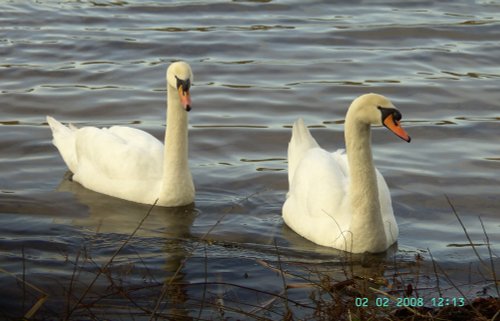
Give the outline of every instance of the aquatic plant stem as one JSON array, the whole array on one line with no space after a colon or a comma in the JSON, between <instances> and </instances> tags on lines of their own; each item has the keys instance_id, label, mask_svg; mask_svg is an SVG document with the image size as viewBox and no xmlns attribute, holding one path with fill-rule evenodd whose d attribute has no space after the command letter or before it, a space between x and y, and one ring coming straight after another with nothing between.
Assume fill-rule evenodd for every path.
<instances>
[{"instance_id":1,"label":"aquatic plant stem","mask_svg":"<svg viewBox=\"0 0 500 321\"><path fill-rule=\"evenodd\" d=\"M24 245L23 243L21 248L22 258L22 286L23 296L22 303L22 307L23 311L25 309L26 293L26 288L25 284L26 278L25 280L26 273L25 254Z\"/></svg>"},{"instance_id":2,"label":"aquatic plant stem","mask_svg":"<svg viewBox=\"0 0 500 321\"><path fill-rule=\"evenodd\" d=\"M203 288L203 292L201 302L201 304L198 315L198 319L201 319L201 316L204 309L206 295L207 287L206 283L208 282L208 265L207 248L205 244L204 251L204 278L205 284Z\"/></svg>"},{"instance_id":3,"label":"aquatic plant stem","mask_svg":"<svg viewBox=\"0 0 500 321\"><path fill-rule=\"evenodd\" d=\"M81 251L79 250L76 255L75 261L72 274L71 277L67 295L66 309L66 313L67 317L69 315L71 310L70 303L70 296L72 292L74 282L78 264L81 255Z\"/></svg>"},{"instance_id":4,"label":"aquatic plant stem","mask_svg":"<svg viewBox=\"0 0 500 321\"><path fill-rule=\"evenodd\" d=\"M486 264L482 259L479 254L471 238L470 237L466 228L459 216L454 206L451 202L447 194L445 194L445 197L453 212L461 226L473 250L475 254L479 260L483 265L487 265Z\"/></svg>"},{"instance_id":5,"label":"aquatic plant stem","mask_svg":"<svg viewBox=\"0 0 500 321\"><path fill-rule=\"evenodd\" d=\"M288 296L286 280L284 271L283 270L280 256L279 249L277 245L276 239L274 237L274 244L276 251L277 259L278 263L278 267L281 273L280 274L282 279L283 285L284 296L286 299L284 301L286 312L286 318L290 316L291 316L291 311L288 304Z\"/></svg>"},{"instance_id":6,"label":"aquatic plant stem","mask_svg":"<svg viewBox=\"0 0 500 321\"><path fill-rule=\"evenodd\" d=\"M27 320L33 317L36 313L42 306L48 298L48 294L39 288L32 284L28 282L24 278L20 278L14 274L5 270L1 268L0 267L0 272L4 273L11 276L17 280L23 283L23 287L25 285L40 293L41 295L38 299L36 303L30 308L28 312L25 313L23 319L21 320Z\"/></svg>"},{"instance_id":7,"label":"aquatic plant stem","mask_svg":"<svg viewBox=\"0 0 500 321\"><path fill-rule=\"evenodd\" d=\"M443 295L443 294L440 287L440 282L439 275L437 271L437 265L436 261L435 261L430 249L428 247L427 249L429 254L433 265L433 269L436 279L436 284L439 295L441 298Z\"/></svg>"},{"instance_id":8,"label":"aquatic plant stem","mask_svg":"<svg viewBox=\"0 0 500 321\"><path fill-rule=\"evenodd\" d=\"M481 224L486 240L490 261L491 268L491 272L493 277L493 281L495 285L496 293L497 291L497 296L500 297L499 281L496 274L494 263L493 256L490 244L489 237L487 233L483 222L480 216L479 215L479 220Z\"/></svg>"}]
</instances>

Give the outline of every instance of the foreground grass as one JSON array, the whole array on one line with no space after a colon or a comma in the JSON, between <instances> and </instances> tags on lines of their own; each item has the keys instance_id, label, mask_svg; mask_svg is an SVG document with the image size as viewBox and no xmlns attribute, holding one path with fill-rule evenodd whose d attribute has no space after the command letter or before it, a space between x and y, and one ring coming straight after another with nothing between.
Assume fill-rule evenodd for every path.
<instances>
[{"instance_id":1,"label":"foreground grass","mask_svg":"<svg viewBox=\"0 0 500 321\"><path fill-rule=\"evenodd\" d=\"M179 261L176 269L171 271L164 280L159 280L143 261L140 256L129 266L114 261L131 242L150 212L146 213L135 229L122 243L104 264L97 264L84 246L71 262L73 269L70 279L60 281L62 294L52 303L50 295L58 291L43 290L28 281L24 273L21 277L9 274L18 283L23 299L22 313L17 309L0 312L0 318L8 320L246 320L411 320L419 321L462 320L486 321L500 320L499 281L496 274L494 256L484 224L483 229L489 256L485 258L481 257L453 205L447 198L451 208L461 225L468 240L478 259L479 267L486 283L490 284L489 291L475 296L464 292L463 285L456 284L445 269L433 259L431 251L427 251L427 258L417 253L412 260L403 262L395 260L390 267L383 259L383 272L375 273L370 269L363 269L364 265L371 266L379 264L346 254L340 265L333 267L338 273L332 273L332 265L297 262L287 260L278 245L274 243L274 259L238 258L253 266L262 274L275 275L275 281L267 286L259 280L249 283L250 276L243 272L240 279L221 277L211 272L211 266L220 264L220 258L210 258L207 254L213 246L222 246L209 239L210 234L232 209L228 208L214 225ZM189 262L196 262L196 266L204 269L199 273L202 277L195 280L185 280L183 270ZM424 264L432 267L431 273L421 268ZM141 280L137 280L137 275L142 275ZM0 269L0 273L10 273Z\"/></svg>"},{"instance_id":2,"label":"foreground grass","mask_svg":"<svg viewBox=\"0 0 500 321\"><path fill-rule=\"evenodd\" d=\"M59 320L361 320L461 320L500 320L500 300L491 296L445 302L441 308L424 294L438 292L437 287L431 289L428 284L402 283L395 284L391 279L373 279L352 274L347 278L335 279L328 273L319 271L317 267L290 262L254 260L260 267L268 270L282 280L283 288L266 291L261 285L249 286L238 280L224 280L214 281L208 269L206 281L195 282L172 276L162 282L148 280L143 283L133 282L127 279L131 272L123 272L109 264L106 270L94 272L94 277L99 274L104 279L93 284L96 289L89 289L88 277L85 285L78 279L85 273L79 269L85 267L84 259L80 259L73 278L65 290L66 296L59 304L49 303L51 297L35 287L27 286L25 296L32 305L24 316L4 315L2 319ZM416 274L392 275L397 278L414 278ZM193 260L202 260L205 258L193 258Z\"/></svg>"}]
</instances>

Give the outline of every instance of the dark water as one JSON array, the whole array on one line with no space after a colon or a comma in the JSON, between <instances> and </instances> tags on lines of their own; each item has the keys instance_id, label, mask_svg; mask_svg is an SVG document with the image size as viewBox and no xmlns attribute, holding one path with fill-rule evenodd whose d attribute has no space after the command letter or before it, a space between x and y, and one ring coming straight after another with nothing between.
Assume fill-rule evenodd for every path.
<instances>
[{"instance_id":1,"label":"dark water","mask_svg":"<svg viewBox=\"0 0 500 321\"><path fill-rule=\"evenodd\" d=\"M0 248L1 318L20 317L35 303L43 290L49 297L37 314L38 318L58 318L65 315L101 317L113 313L119 318L147 318L160 299L158 311L173 318L242 318L246 312L278 319L284 303L280 298L270 303L273 312L259 310L270 297L261 291L283 295L283 279L266 263L291 271L285 282L300 283L326 273L336 281L345 279L345 255L303 240L282 224L281 207L288 187L286 153L292 121L302 116L321 145L331 150L343 147L343 119L349 102L362 93L375 92L388 96L403 113L403 124L413 139L408 145L381 128L373 131L374 160L390 187L400 232L398 247L383 257L354 259L353 274L388 279L390 289L395 277L420 289L427 298L439 296L438 287L449 296L495 295L490 257L498 275L500 156L499 142L500 1L338 1L335 5L312 1L186 1L180 3L153 1L99 1L1 2L0 9ZM81 126L130 125L163 138L165 119L165 69L171 61L180 59L188 61L194 70L193 109L190 115L190 162L197 190L196 206L188 209L154 209L141 224L150 207L120 201L88 191L65 179L66 167L52 143L45 115ZM308 305L310 287L287 291L289 298ZM476 256L445 195L449 197L477 250ZM85 293L98 272L113 256L113 261ZM117 256L113 255L138 226L138 230ZM295 313L306 317L311 310L295 305ZM81 297L88 308L72 309ZM443 270L435 270L431 256Z\"/></svg>"}]
</instances>

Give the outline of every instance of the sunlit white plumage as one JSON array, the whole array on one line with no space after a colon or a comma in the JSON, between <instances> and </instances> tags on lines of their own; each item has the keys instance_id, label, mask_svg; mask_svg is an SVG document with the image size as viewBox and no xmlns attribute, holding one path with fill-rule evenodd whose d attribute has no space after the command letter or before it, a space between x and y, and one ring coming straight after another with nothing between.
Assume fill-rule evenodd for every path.
<instances>
[{"instance_id":1,"label":"sunlit white plumage","mask_svg":"<svg viewBox=\"0 0 500 321\"><path fill-rule=\"evenodd\" d=\"M89 127L77 128L71 125L67 127L48 115L47 120L53 134L53 142L73 175L73 180L94 191L134 202L164 206L182 206L194 202L195 190L188 164L188 120L187 113L190 109L190 96L189 91L193 78L190 66L183 62L175 62L167 69L167 126L165 134L165 145L150 134L134 128L119 126L104 128Z\"/></svg>"},{"instance_id":2,"label":"sunlit white plumage","mask_svg":"<svg viewBox=\"0 0 500 321\"><path fill-rule=\"evenodd\" d=\"M292 136L288 149L289 173L289 192L283 208L283 218L286 224L301 236L317 244L355 253L369 252L374 253L384 251L397 241L399 231L393 212L389 189L383 177L374 167L371 152L371 125L383 125L408 142L410 138L399 125L401 115L387 98L374 94L368 94L358 97L351 105L346 116L345 127L346 153L342 150L330 153L319 147L302 120L297 120L293 126Z\"/></svg>"}]
</instances>

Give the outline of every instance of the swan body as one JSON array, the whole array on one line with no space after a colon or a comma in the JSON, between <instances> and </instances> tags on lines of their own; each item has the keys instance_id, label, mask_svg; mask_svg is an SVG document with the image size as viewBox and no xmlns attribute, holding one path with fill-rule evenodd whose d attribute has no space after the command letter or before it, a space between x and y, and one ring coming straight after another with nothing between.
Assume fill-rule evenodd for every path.
<instances>
[{"instance_id":1,"label":"swan body","mask_svg":"<svg viewBox=\"0 0 500 321\"><path fill-rule=\"evenodd\" d=\"M409 142L410 138L400 125L401 114L386 97L375 94L366 94L354 100L347 112L345 123L346 152L339 150L332 153L320 148L301 118L293 124L292 137L288 147L289 175L289 191L283 207L283 219L288 226L301 236L317 244L355 253L375 253L384 251L397 241L399 231L393 212L389 189L383 177L373 164L371 149L371 125L383 125L392 131L401 138Z\"/></svg>"},{"instance_id":2,"label":"swan body","mask_svg":"<svg viewBox=\"0 0 500 321\"><path fill-rule=\"evenodd\" d=\"M166 76L167 84L167 123L165 135L165 145L147 132L124 126L115 126L107 128L65 126L48 115L47 121L52 131L54 144L58 149L65 163L73 174L73 180L93 191L134 202L164 206L180 206L192 203L196 194L188 163L188 121L187 112L192 108L189 91L193 77L190 66L183 62L175 62L168 67Z\"/></svg>"}]
</instances>

